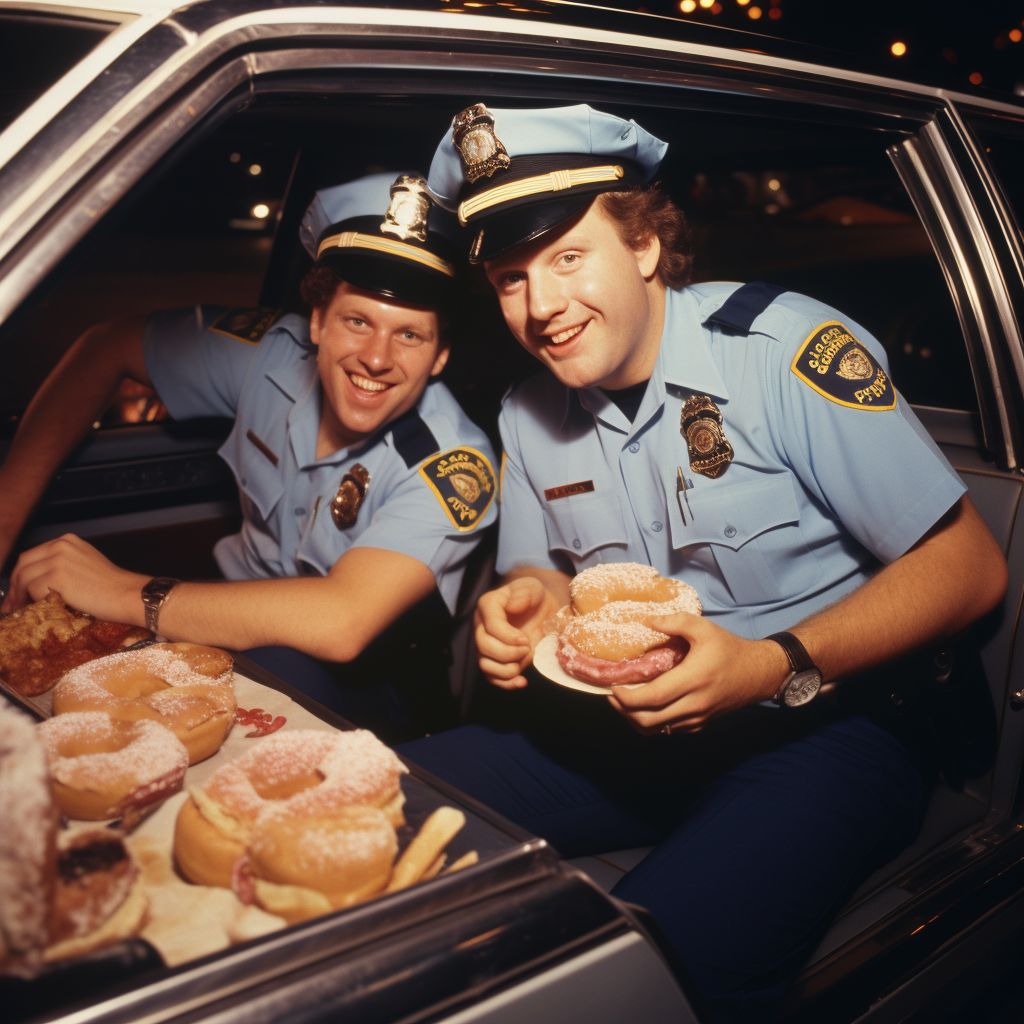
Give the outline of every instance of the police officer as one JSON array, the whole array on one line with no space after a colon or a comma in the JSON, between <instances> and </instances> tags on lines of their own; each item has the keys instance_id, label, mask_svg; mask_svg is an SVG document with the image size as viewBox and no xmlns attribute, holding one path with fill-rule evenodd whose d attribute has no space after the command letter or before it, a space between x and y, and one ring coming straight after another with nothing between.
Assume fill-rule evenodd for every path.
<instances>
[{"instance_id":1,"label":"police officer","mask_svg":"<svg viewBox=\"0 0 1024 1024\"><path fill-rule=\"evenodd\" d=\"M28 410L0 476L5 502L0 548L5 555L55 468L101 413L123 376L154 387L173 417L233 416L234 428L219 452L237 478L244 519L241 532L217 542L215 554L226 584L156 579L119 569L81 538L66 536L20 555L4 612L55 589L72 605L106 619L147 625L167 637L240 649L279 645L335 662L349 662L386 626L437 588L449 609L453 609L467 557L496 515L492 454L485 434L469 421L438 376L450 354L442 310L453 296L458 251L446 235L455 233L453 218L432 204L421 175L377 174L318 193L302 222L301 237L316 262L302 284L311 319L279 311L197 307L99 326L80 338L43 386ZM332 686L320 677L315 695L330 704ZM297 675L317 673L306 663Z\"/></svg>"},{"instance_id":2,"label":"police officer","mask_svg":"<svg viewBox=\"0 0 1024 1024\"><path fill-rule=\"evenodd\" d=\"M514 336L546 369L507 396L502 411L501 521L498 564L504 583L478 603L476 634L482 671L501 688L518 689L551 614L567 602L571 576L601 562L637 561L694 586L703 602L704 616L680 615L654 624L691 645L682 664L646 685L618 690L598 707L591 696L562 699L558 730L541 714L516 733L475 726L405 745L407 755L549 840L567 857L660 842L612 891L655 914L721 1021L766 1020L838 908L867 875L915 837L928 787L902 744L866 717L824 706L820 684L864 671L966 625L998 603L1007 585L1004 559L957 477L893 386L882 347L864 328L820 302L767 285L690 285L685 222L653 179L667 146L635 124L584 106L539 110L490 110L479 104L459 114L435 155L428 186L472 229L470 261L483 266Z\"/></svg>"}]
</instances>

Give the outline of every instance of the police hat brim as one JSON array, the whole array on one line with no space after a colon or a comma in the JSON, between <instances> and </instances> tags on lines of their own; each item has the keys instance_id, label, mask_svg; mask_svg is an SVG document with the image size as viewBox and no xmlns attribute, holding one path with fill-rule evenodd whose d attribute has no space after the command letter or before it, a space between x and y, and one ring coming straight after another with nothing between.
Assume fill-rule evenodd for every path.
<instances>
[{"instance_id":1,"label":"police hat brim","mask_svg":"<svg viewBox=\"0 0 1024 1024\"><path fill-rule=\"evenodd\" d=\"M547 202L513 206L498 213L483 217L476 223L470 225L475 229L468 262L475 265L500 257L537 238L554 228L586 211L599 192L590 193Z\"/></svg>"},{"instance_id":2,"label":"police hat brim","mask_svg":"<svg viewBox=\"0 0 1024 1024\"><path fill-rule=\"evenodd\" d=\"M335 250L323 253L317 263L328 267L343 280L358 288L400 301L441 310L447 308L454 299L455 279L439 272L420 267L403 258L368 252L364 250Z\"/></svg>"}]
</instances>

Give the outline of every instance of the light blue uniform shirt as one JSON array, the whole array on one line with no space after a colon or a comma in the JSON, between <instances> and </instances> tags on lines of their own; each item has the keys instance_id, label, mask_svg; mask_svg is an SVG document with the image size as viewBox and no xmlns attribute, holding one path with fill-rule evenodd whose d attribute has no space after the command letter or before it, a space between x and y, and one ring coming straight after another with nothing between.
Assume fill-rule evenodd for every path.
<instances>
[{"instance_id":1,"label":"light blue uniform shirt","mask_svg":"<svg viewBox=\"0 0 1024 1024\"><path fill-rule=\"evenodd\" d=\"M157 392L175 419L210 416L233 417L236 425L219 451L236 476L244 519L241 533L221 539L213 550L221 571L231 581L302 575L325 575L346 551L355 547L381 548L409 555L430 567L449 610L454 609L467 557L479 541L480 528L496 520L497 508L484 489L471 522L461 523L424 476L432 454L465 447L491 464L494 455L484 433L468 419L448 389L440 382L429 383L416 408L422 423L417 426L420 456L410 467L396 445L390 426L359 445L316 459L316 445L323 397L306 319L292 314L277 320L256 345L210 328L225 309L205 306L155 313L148 318L142 342L146 366ZM343 477L358 462L370 472L370 482L355 523L346 529L336 527L329 508Z\"/></svg>"},{"instance_id":2,"label":"light blue uniform shirt","mask_svg":"<svg viewBox=\"0 0 1024 1024\"><path fill-rule=\"evenodd\" d=\"M691 584L700 596L705 615L737 634L754 640L789 627L861 585L878 567L903 555L964 493L965 487L900 395L893 410L848 408L811 388L790 366L816 328L839 319L888 374L884 349L866 330L824 304L794 293L784 293L756 318L747 337L702 326L738 286L712 282L668 292L665 324L655 368L634 424L597 388L570 390L545 371L506 396L499 423L504 447L498 572L528 565L574 572L604 562L637 561ZM717 480L692 472L679 418L684 401L694 394L710 396L722 411L724 432L736 455ZM547 500L545 490L590 481L594 490ZM691 486L683 500L677 495L677 466Z\"/></svg>"}]
</instances>

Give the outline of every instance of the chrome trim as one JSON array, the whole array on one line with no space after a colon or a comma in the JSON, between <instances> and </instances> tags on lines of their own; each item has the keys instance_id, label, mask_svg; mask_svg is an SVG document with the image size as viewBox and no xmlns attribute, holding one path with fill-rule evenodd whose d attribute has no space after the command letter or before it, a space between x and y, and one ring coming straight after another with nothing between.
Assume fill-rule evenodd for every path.
<instances>
[{"instance_id":1,"label":"chrome trim","mask_svg":"<svg viewBox=\"0 0 1024 1024\"><path fill-rule=\"evenodd\" d=\"M937 124L933 122L925 127L922 132L931 142L961 212L966 222L977 252L981 259L1004 334L1010 344L1010 355L1015 369L1019 388L1024 392L1024 354L1020 329L1006 290L1006 283L998 257L987 234L976 204L948 145Z\"/></svg>"},{"instance_id":2,"label":"chrome trim","mask_svg":"<svg viewBox=\"0 0 1024 1024\"><path fill-rule=\"evenodd\" d=\"M982 299L972 273L971 264L959 233L946 210L921 152L921 138L910 138L890 150L890 156L916 208L940 264L959 316L962 329L974 356L978 355L970 344L971 338L977 338L995 397L995 410L988 409L976 377L976 384L982 416L982 428L986 447L995 452L1002 446L1007 466L1013 468L1017 466L1016 454L1013 446L1006 400L992 338L987 325ZM998 419L1001 438L993 437L992 411ZM943 242L956 262L953 268L943 256ZM962 286L970 307L965 309L958 285Z\"/></svg>"},{"instance_id":3,"label":"chrome trim","mask_svg":"<svg viewBox=\"0 0 1024 1024\"><path fill-rule=\"evenodd\" d=\"M161 21L161 13L140 16L95 10L87 15L94 20L120 22L120 26L113 31L14 120L0 135L0 169L18 152L47 124L107 68L115 60ZM18 4L16 9L36 10L48 13L69 15L78 8L66 8L45 4Z\"/></svg>"}]
</instances>

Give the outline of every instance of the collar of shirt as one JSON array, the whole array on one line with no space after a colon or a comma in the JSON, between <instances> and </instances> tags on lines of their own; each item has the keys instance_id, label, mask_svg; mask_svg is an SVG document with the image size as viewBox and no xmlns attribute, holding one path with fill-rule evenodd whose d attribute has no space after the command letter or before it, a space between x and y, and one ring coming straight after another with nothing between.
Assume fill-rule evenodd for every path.
<instances>
[{"instance_id":1,"label":"collar of shirt","mask_svg":"<svg viewBox=\"0 0 1024 1024\"><path fill-rule=\"evenodd\" d=\"M727 401L729 395L708 346L697 301L688 289L667 291L664 326L655 367L637 416L631 424L622 411L597 387L582 388L578 392L581 405L606 425L628 435L638 432L664 404L667 384L682 388L694 394L705 394ZM562 422L564 426L569 407L568 401Z\"/></svg>"}]
</instances>

